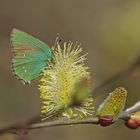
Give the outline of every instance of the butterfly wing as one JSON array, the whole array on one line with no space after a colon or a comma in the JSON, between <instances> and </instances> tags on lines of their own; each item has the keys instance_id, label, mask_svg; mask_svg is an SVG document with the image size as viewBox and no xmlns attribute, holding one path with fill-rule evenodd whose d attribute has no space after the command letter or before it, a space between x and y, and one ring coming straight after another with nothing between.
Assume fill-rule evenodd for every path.
<instances>
[{"instance_id":1,"label":"butterfly wing","mask_svg":"<svg viewBox=\"0 0 140 140\"><path fill-rule=\"evenodd\" d=\"M46 66L47 60L51 58L52 54L51 50L48 46L48 45L26 33L17 29L13 29L12 33L11 34L11 42L13 47L14 57L12 61L12 67L15 75L17 76L25 82L27 83L36 78L39 77L40 73L45 66Z\"/></svg>"}]
</instances>

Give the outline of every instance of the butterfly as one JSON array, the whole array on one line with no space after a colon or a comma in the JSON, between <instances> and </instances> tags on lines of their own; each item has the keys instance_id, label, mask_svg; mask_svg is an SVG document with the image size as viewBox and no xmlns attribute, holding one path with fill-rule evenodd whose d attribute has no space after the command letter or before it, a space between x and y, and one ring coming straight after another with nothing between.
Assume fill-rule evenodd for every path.
<instances>
[{"instance_id":1,"label":"butterfly","mask_svg":"<svg viewBox=\"0 0 140 140\"><path fill-rule=\"evenodd\" d=\"M13 29L11 33L11 39L12 49L14 54L14 58L12 60L12 67L14 75L18 77L24 84L30 83L30 81L38 77L39 77L41 72L47 64L47 62L52 56L52 51L47 44L32 36L27 33L17 29Z\"/></svg>"}]
</instances>

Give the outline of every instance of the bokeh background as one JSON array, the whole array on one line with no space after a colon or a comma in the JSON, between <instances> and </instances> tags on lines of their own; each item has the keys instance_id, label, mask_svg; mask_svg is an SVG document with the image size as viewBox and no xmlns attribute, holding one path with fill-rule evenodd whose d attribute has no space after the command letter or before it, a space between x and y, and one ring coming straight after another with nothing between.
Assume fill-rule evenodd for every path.
<instances>
[{"instance_id":1,"label":"bokeh background","mask_svg":"<svg viewBox=\"0 0 140 140\"><path fill-rule=\"evenodd\" d=\"M34 81L29 85L25 86L14 77L11 70L11 65L12 53L10 43L10 32L14 27L20 29L33 35L48 43L50 46L54 43L57 33L60 33L63 41L81 41L84 52L88 52L88 57L87 64L90 68L92 75L92 88L94 89L109 78L116 74L128 65L136 55L140 53L140 0L58 0L4 0L0 0L0 126L1 128L15 122L21 122L30 118L40 113L40 104L38 86L38 80ZM131 130L125 127L122 121L120 121L106 128L94 125L82 125L77 127L73 126L68 126L52 128L47 128L30 131L29 135L21 139L32 140L60 140L93 140L91 139L102 140L118 139L122 140L125 139L129 140L134 139L140 139L140 129L135 130ZM133 105L136 101L140 100L140 72L138 66L131 71L113 80L100 90L97 91L94 99L96 107L100 103L107 94L119 86L123 86L128 90L127 107ZM0 137L0 140L9 140L20 139L20 138L9 134Z\"/></svg>"}]
</instances>

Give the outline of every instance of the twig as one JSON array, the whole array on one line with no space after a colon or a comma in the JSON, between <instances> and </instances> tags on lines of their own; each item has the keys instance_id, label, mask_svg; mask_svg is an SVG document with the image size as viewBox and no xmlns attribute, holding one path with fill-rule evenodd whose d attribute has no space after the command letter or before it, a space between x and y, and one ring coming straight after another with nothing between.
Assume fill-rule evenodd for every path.
<instances>
[{"instance_id":1,"label":"twig","mask_svg":"<svg viewBox=\"0 0 140 140\"><path fill-rule=\"evenodd\" d=\"M99 124L99 118L97 117L93 117L95 118L91 118L79 120L67 120L64 118L62 118L60 119L47 122L48 121L40 122L36 123L32 120L27 123L26 124L25 128L18 124L14 124L5 128L0 129L0 134L8 132L16 134L26 134L28 130L44 128L47 127L47 128L49 127L62 126L69 125L90 124ZM140 101L138 102L133 106L129 108L120 115L119 118L120 119L126 120L131 114L132 113L140 110Z\"/></svg>"},{"instance_id":2,"label":"twig","mask_svg":"<svg viewBox=\"0 0 140 140\"><path fill-rule=\"evenodd\" d=\"M94 98L100 95L99 92L100 90L104 88L108 85L110 85L110 82L111 84L114 80L115 81L121 77L122 79L122 76L125 76L130 72L129 69L125 69L121 71L115 75L108 79L100 85L95 88L92 93L93 93L94 97Z\"/></svg>"},{"instance_id":3,"label":"twig","mask_svg":"<svg viewBox=\"0 0 140 140\"><path fill-rule=\"evenodd\" d=\"M67 120L64 118L62 118L60 119L47 122L47 121L35 123L33 120L36 120L34 119L30 120L27 124L26 122L27 127L26 125L25 128L21 125L17 124L15 124L6 128L4 128L0 129L0 134L7 132L13 133L16 134L22 134L20 133L24 134L27 133L28 130L34 129L38 129L48 127L46 128L50 127L61 126L69 125L90 124L99 124L99 118L97 117L93 117L95 118L90 118L79 120ZM126 120L131 114L132 113L140 110L140 101L138 102L131 107L127 109L124 112L123 111L119 117L119 119L121 119Z\"/></svg>"},{"instance_id":4,"label":"twig","mask_svg":"<svg viewBox=\"0 0 140 140\"><path fill-rule=\"evenodd\" d=\"M47 122L43 122L29 125L28 129L34 129L48 127L60 126L71 125L86 124L98 124L99 122L99 121L98 117L93 117L95 118L91 118L79 120L68 120L61 118L63 119L54 120L56 121Z\"/></svg>"},{"instance_id":5,"label":"twig","mask_svg":"<svg viewBox=\"0 0 140 140\"><path fill-rule=\"evenodd\" d=\"M28 130L34 129L38 129L48 127L63 126L68 125L72 125L87 124L98 124L99 122L99 121L98 117L94 117L94 118L83 119L79 120L67 120L64 118L62 118L57 120L46 122L48 121L35 123L29 124L28 122L27 126L23 127L22 125L18 124L14 124L5 128L0 129L0 134L7 133L11 133L19 135L23 134L27 134Z\"/></svg>"},{"instance_id":6,"label":"twig","mask_svg":"<svg viewBox=\"0 0 140 140\"><path fill-rule=\"evenodd\" d=\"M107 86L111 84L120 78L124 78L122 77L127 76L131 74L135 69L136 68L140 67L140 53L138 53L134 58L133 60L132 58L132 61L128 63L128 65L123 68L125 69L123 69L119 72L108 79L100 85L95 88L92 93L93 93L94 97L94 98L99 95L100 95L99 92L99 91L103 89Z\"/></svg>"},{"instance_id":7,"label":"twig","mask_svg":"<svg viewBox=\"0 0 140 140\"><path fill-rule=\"evenodd\" d=\"M139 101L136 103L131 107L127 109L123 112L121 113L119 118L124 119L126 119L133 113L140 110L140 101Z\"/></svg>"}]
</instances>

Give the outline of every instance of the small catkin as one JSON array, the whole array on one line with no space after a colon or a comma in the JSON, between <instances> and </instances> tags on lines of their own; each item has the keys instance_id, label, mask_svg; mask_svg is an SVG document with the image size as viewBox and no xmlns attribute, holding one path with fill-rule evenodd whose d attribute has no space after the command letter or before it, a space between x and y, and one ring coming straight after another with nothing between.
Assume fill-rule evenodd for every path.
<instances>
[{"instance_id":1,"label":"small catkin","mask_svg":"<svg viewBox=\"0 0 140 140\"><path fill-rule=\"evenodd\" d=\"M124 108L125 103L127 95L127 91L124 89L126 88L120 87L118 88L117 88L111 93L109 95L99 107L97 111L97 117L98 115L101 119L102 116L105 116L107 119L107 115L109 118L109 116L113 116L112 117L113 120L111 121L115 121L117 119Z\"/></svg>"}]
</instances>

